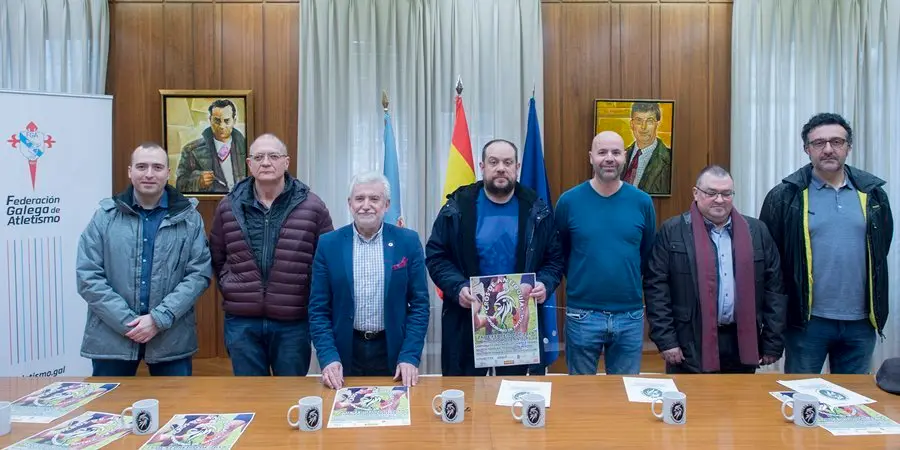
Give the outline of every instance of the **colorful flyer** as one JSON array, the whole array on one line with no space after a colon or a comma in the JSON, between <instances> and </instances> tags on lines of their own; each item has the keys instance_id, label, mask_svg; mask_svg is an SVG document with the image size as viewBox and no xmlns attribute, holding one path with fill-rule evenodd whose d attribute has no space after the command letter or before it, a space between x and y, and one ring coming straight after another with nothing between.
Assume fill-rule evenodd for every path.
<instances>
[{"instance_id":1,"label":"colorful flyer","mask_svg":"<svg viewBox=\"0 0 900 450\"><path fill-rule=\"evenodd\" d=\"M900 424L864 405L854 405L856 406L825 407L819 411L818 425L836 436L876 435L895 434L900 434Z\"/></svg>"},{"instance_id":2,"label":"colorful flyer","mask_svg":"<svg viewBox=\"0 0 900 450\"><path fill-rule=\"evenodd\" d=\"M476 368L536 364L540 362L540 355L537 304L529 295L535 284L535 273L470 277L470 292L477 299L472 306L473 342L475 364Z\"/></svg>"},{"instance_id":3,"label":"colorful flyer","mask_svg":"<svg viewBox=\"0 0 900 450\"><path fill-rule=\"evenodd\" d=\"M85 405L91 401L118 387L119 383L56 382L17 400L11 405L12 421L27 423L49 423Z\"/></svg>"},{"instance_id":4,"label":"colorful flyer","mask_svg":"<svg viewBox=\"0 0 900 450\"><path fill-rule=\"evenodd\" d=\"M229 413L225 414L182 414L176 415L163 426L143 445L140 449L158 449L177 448L182 450L191 449L218 449L225 450L229 449L235 444L254 418L255 413Z\"/></svg>"},{"instance_id":5,"label":"colorful flyer","mask_svg":"<svg viewBox=\"0 0 900 450\"><path fill-rule=\"evenodd\" d=\"M70 420L38 433L6 448L11 450L24 449L58 449L63 448L83 450L97 450L130 433L131 426L129 422L122 422L121 415L99 412L88 411Z\"/></svg>"},{"instance_id":6,"label":"colorful flyer","mask_svg":"<svg viewBox=\"0 0 900 450\"><path fill-rule=\"evenodd\" d=\"M408 387L400 386L388 386L386 387L351 387L340 389L336 394L327 428L334 428L372 427L395 426L410 426L410 415L409 392Z\"/></svg>"}]
</instances>

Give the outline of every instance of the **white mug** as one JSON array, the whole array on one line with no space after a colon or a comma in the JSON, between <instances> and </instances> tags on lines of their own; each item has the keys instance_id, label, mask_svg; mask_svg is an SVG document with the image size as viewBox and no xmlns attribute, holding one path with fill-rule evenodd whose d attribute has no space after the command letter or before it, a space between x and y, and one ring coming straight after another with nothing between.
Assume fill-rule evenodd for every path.
<instances>
[{"instance_id":1,"label":"white mug","mask_svg":"<svg viewBox=\"0 0 900 450\"><path fill-rule=\"evenodd\" d=\"M11 433L11 403L7 401L0 401L0 436L1 436Z\"/></svg>"},{"instance_id":2,"label":"white mug","mask_svg":"<svg viewBox=\"0 0 900 450\"><path fill-rule=\"evenodd\" d=\"M515 401L511 407L511 411L514 419L522 422L523 426L535 428L545 426L545 400L542 395L535 393L529 393L524 395L519 399ZM516 406L521 406L522 410L522 414L516 414Z\"/></svg>"},{"instance_id":3,"label":"white mug","mask_svg":"<svg viewBox=\"0 0 900 450\"><path fill-rule=\"evenodd\" d=\"M663 392L662 397L654 398L650 405L652 414L665 422L664 423L675 425L683 425L686 421L686 394L674 391ZM655 406L658 402L662 404L662 412L657 413Z\"/></svg>"},{"instance_id":4,"label":"white mug","mask_svg":"<svg viewBox=\"0 0 900 450\"><path fill-rule=\"evenodd\" d=\"M290 407L287 413L287 422L294 428L298 428L302 431L316 431L322 428L322 412L323 398L316 396L308 396L300 399L297 404ZM291 419L292 412L298 409L298 419L296 422Z\"/></svg>"},{"instance_id":5,"label":"white mug","mask_svg":"<svg viewBox=\"0 0 900 450\"><path fill-rule=\"evenodd\" d=\"M436 416L441 416L443 422L448 423L459 423L464 421L465 403L465 395L463 391L454 389L444 391L440 394L434 396L432 403L432 407L433 411ZM441 399L439 409L435 405L435 400Z\"/></svg>"},{"instance_id":6,"label":"white mug","mask_svg":"<svg viewBox=\"0 0 900 450\"><path fill-rule=\"evenodd\" d=\"M129 410L133 415L132 425L132 433L138 435L143 435L155 433L158 429L159 423L159 401L155 399L144 399L136 402L130 407L125 408L121 414L123 423L125 423L125 418Z\"/></svg>"},{"instance_id":7,"label":"white mug","mask_svg":"<svg viewBox=\"0 0 900 450\"><path fill-rule=\"evenodd\" d=\"M784 417L787 421L793 421L797 426L806 427L816 427L819 405L819 401L815 396L799 393L794 393L793 398L787 400L782 403L781 410ZM785 409L788 405L792 405L792 414L788 416Z\"/></svg>"}]
</instances>

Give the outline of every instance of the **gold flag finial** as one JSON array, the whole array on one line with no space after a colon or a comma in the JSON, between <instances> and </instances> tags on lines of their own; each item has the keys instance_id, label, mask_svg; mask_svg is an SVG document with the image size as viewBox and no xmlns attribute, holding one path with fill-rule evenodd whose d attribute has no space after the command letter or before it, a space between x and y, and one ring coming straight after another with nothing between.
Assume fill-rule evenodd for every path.
<instances>
[{"instance_id":1,"label":"gold flag finial","mask_svg":"<svg viewBox=\"0 0 900 450\"><path fill-rule=\"evenodd\" d=\"M463 86L461 80L461 76L458 76L458 78L456 86L456 91L458 95L461 95L463 91Z\"/></svg>"},{"instance_id":2,"label":"gold flag finial","mask_svg":"<svg viewBox=\"0 0 900 450\"><path fill-rule=\"evenodd\" d=\"M382 90L382 98L381 102L384 110L386 112L388 111L389 103L388 95L387 94L386 90Z\"/></svg>"}]
</instances>

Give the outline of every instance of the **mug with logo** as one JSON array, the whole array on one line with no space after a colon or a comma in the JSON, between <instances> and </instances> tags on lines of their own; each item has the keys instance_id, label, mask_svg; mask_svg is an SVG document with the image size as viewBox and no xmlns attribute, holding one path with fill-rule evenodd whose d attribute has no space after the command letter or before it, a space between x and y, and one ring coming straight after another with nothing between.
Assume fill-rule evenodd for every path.
<instances>
[{"instance_id":1,"label":"mug with logo","mask_svg":"<svg viewBox=\"0 0 900 450\"><path fill-rule=\"evenodd\" d=\"M514 402L511 408L512 415L515 420L521 421L524 426L535 428L545 426L545 400L542 395L535 393L529 393L522 396ZM520 406L522 411L521 414L516 414L516 406Z\"/></svg>"},{"instance_id":2,"label":"mug with logo","mask_svg":"<svg viewBox=\"0 0 900 450\"><path fill-rule=\"evenodd\" d=\"M465 409L465 395L463 391L454 389L444 391L433 398L432 405L434 414L441 417L443 422L448 423L458 423L463 422ZM435 407L435 403L440 398L440 408Z\"/></svg>"},{"instance_id":3,"label":"mug with logo","mask_svg":"<svg viewBox=\"0 0 900 450\"><path fill-rule=\"evenodd\" d=\"M685 424L686 418L686 394L674 391L663 392L662 397L654 398L650 405L652 414L665 422L664 423L675 425L681 425ZM657 413L655 405L659 403L662 403L662 412Z\"/></svg>"},{"instance_id":4,"label":"mug with logo","mask_svg":"<svg viewBox=\"0 0 900 450\"><path fill-rule=\"evenodd\" d=\"M302 431L316 431L322 428L322 412L323 398L316 396L308 396L300 399L297 404L290 407L287 413L287 422L294 428L298 428ZM292 420L291 416L294 409L298 410L298 419L296 422Z\"/></svg>"},{"instance_id":5,"label":"mug with logo","mask_svg":"<svg viewBox=\"0 0 900 450\"><path fill-rule=\"evenodd\" d=\"M143 435L155 433L158 429L159 401L155 399L144 399L136 402L130 407L125 408L121 414L123 423L129 411L133 417L132 424L132 433L138 435Z\"/></svg>"},{"instance_id":6,"label":"mug with logo","mask_svg":"<svg viewBox=\"0 0 900 450\"><path fill-rule=\"evenodd\" d=\"M819 405L819 401L815 396L799 393L794 393L792 399L789 399L782 403L781 410L784 417L787 421L793 421L797 426L806 427L816 427ZM789 417L786 412L786 408L788 405L792 406L792 413Z\"/></svg>"},{"instance_id":7,"label":"mug with logo","mask_svg":"<svg viewBox=\"0 0 900 450\"><path fill-rule=\"evenodd\" d=\"M0 436L1 436L11 433L11 403L7 401L0 401Z\"/></svg>"}]
</instances>

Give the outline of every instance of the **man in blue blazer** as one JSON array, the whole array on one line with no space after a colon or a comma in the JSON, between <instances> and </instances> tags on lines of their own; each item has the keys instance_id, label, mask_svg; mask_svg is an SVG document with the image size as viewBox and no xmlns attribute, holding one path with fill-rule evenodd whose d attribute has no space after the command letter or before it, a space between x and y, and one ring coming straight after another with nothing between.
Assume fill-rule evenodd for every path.
<instances>
[{"instance_id":1,"label":"man in blue blazer","mask_svg":"<svg viewBox=\"0 0 900 450\"><path fill-rule=\"evenodd\" d=\"M416 232L385 223L383 219L390 204L390 184L380 173L369 172L354 177L348 204L354 219L353 223L320 237L313 264L309 311L310 330L325 384L334 389L342 388L344 375L353 376L393 376L408 387L418 383L418 370L428 325L430 307L423 248Z\"/></svg>"}]
</instances>

